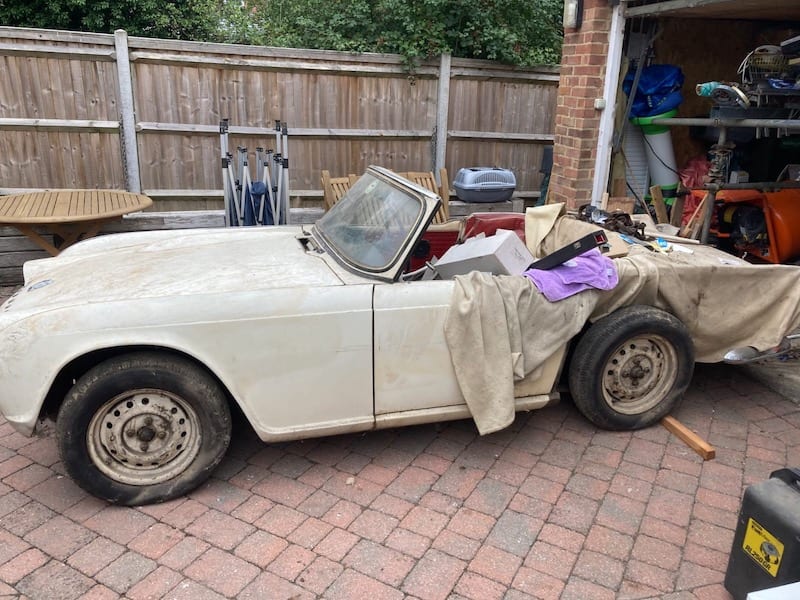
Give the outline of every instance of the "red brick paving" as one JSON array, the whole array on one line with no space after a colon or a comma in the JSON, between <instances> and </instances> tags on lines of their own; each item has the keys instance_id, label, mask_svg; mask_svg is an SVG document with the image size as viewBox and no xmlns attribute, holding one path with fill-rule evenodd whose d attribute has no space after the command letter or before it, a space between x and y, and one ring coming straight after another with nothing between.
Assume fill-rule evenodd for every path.
<instances>
[{"instance_id":1,"label":"red brick paving","mask_svg":"<svg viewBox=\"0 0 800 600\"><path fill-rule=\"evenodd\" d=\"M39 598L146 598L339 599L547 599L664 598L672 600L730 600L722 585L742 493L748 485L765 480L773 469L800 462L800 407L726 366L699 366L691 389L674 415L716 446L717 458L706 463L660 426L629 434L600 431L590 426L568 403L519 416L510 429L481 439L468 421L265 446L244 429L236 432L230 452L208 483L186 497L162 505L134 508L112 507L85 494L64 475L51 433L25 439L0 419L0 596Z\"/></svg>"}]
</instances>

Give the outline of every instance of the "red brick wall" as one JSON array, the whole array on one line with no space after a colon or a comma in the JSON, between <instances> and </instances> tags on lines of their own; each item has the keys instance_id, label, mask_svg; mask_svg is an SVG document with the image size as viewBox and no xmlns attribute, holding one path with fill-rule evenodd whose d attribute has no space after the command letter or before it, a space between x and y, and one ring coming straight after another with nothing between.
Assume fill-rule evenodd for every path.
<instances>
[{"instance_id":1,"label":"red brick wall","mask_svg":"<svg viewBox=\"0 0 800 600\"><path fill-rule=\"evenodd\" d=\"M602 97L608 47L608 36L611 20L611 10L607 0L584 0L583 22L580 29L566 29L564 39L554 133L554 161L549 188L549 202L566 202L569 207L576 207L591 201L600 112L594 108L594 100Z\"/></svg>"}]
</instances>

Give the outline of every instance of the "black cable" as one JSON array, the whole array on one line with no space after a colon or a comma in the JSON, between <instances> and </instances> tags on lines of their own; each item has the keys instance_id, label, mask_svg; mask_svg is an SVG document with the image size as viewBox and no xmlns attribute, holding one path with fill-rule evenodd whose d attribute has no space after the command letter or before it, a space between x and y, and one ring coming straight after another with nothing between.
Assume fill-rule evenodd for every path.
<instances>
[{"instance_id":1,"label":"black cable","mask_svg":"<svg viewBox=\"0 0 800 600\"><path fill-rule=\"evenodd\" d=\"M677 175L680 176L679 172L673 168L669 165L667 165L655 151L647 138L647 135L642 135L643 139L652 153L658 160L662 165Z\"/></svg>"},{"instance_id":2,"label":"black cable","mask_svg":"<svg viewBox=\"0 0 800 600\"><path fill-rule=\"evenodd\" d=\"M633 195L635 200L634 205L637 201L646 214L650 214L646 204L643 200L637 193L631 185L626 178L626 186L630 191Z\"/></svg>"}]
</instances>

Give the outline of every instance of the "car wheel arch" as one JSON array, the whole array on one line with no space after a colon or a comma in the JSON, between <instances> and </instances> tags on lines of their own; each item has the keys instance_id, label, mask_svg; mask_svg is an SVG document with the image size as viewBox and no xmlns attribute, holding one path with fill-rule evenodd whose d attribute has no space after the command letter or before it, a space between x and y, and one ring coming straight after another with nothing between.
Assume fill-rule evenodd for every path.
<instances>
[{"instance_id":1,"label":"car wheel arch","mask_svg":"<svg viewBox=\"0 0 800 600\"><path fill-rule=\"evenodd\" d=\"M115 355L96 365L78 379L61 405L55 424L56 445L66 473L84 490L111 503L130 506L162 502L182 496L195 489L210 476L225 454L232 436L232 420L226 391L207 369L180 355L148 350Z\"/></svg>"},{"instance_id":2,"label":"car wheel arch","mask_svg":"<svg viewBox=\"0 0 800 600\"><path fill-rule=\"evenodd\" d=\"M75 357L63 365L52 381L40 410L39 419L50 416L55 417L67 394L77 380L94 367L107 360L128 354L140 352L151 352L180 357L189 361L199 368L207 372L219 385L225 392L231 413L237 417L241 416L241 407L221 378L206 363L189 353L173 348L154 345L136 344L94 349Z\"/></svg>"},{"instance_id":3,"label":"car wheel arch","mask_svg":"<svg viewBox=\"0 0 800 600\"><path fill-rule=\"evenodd\" d=\"M660 420L677 403L690 384L694 368L694 345L688 328L674 315L667 311L648 305L629 305L618 309L598 319L573 340L567 378L570 394L577 409L598 427L614 430L631 430L651 425Z\"/></svg>"}]
</instances>

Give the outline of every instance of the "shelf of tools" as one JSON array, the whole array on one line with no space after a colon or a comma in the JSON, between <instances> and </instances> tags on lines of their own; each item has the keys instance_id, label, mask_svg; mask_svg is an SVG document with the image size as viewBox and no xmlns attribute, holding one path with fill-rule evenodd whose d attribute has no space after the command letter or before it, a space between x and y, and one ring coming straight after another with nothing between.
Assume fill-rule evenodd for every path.
<instances>
[{"instance_id":1,"label":"shelf of tools","mask_svg":"<svg viewBox=\"0 0 800 600\"><path fill-rule=\"evenodd\" d=\"M785 41L779 46L761 46L752 51L744 60L739 69L742 79L740 83L710 82L698 85L696 89L698 95L710 97L715 104L708 118L659 118L652 120L655 125L714 127L717 132L717 141L709 149L710 167L704 187L700 241L707 244L715 210L718 206L718 193L724 190L746 190L767 193L800 188L800 181L790 178L778 181L733 182L729 176L730 157L735 146L730 132L737 127L754 129L757 137L775 135L780 136L800 133L800 37ZM777 258L774 252L771 261Z\"/></svg>"},{"instance_id":2,"label":"shelf of tools","mask_svg":"<svg viewBox=\"0 0 800 600\"><path fill-rule=\"evenodd\" d=\"M288 224L290 216L289 205L289 140L287 123L275 119L274 135L275 139L275 148L264 149L261 145L255 149L255 174L251 174L250 157L247 147L237 146L235 154L229 151L229 136L232 129L228 119L222 119L219 126L225 219L225 226L248 226ZM265 136L271 130L265 129Z\"/></svg>"}]
</instances>

